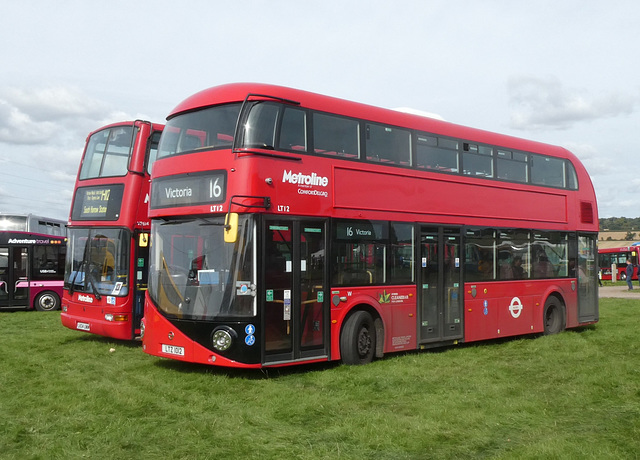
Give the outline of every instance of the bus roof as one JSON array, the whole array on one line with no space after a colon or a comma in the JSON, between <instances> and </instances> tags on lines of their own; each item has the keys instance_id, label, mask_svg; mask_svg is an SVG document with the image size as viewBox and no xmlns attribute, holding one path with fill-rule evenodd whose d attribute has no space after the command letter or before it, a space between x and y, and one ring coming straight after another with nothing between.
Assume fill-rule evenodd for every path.
<instances>
[{"instance_id":1,"label":"bus roof","mask_svg":"<svg viewBox=\"0 0 640 460\"><path fill-rule=\"evenodd\" d=\"M455 137L508 148L570 159L574 163L578 162L574 154L562 147L465 126L416 114L378 107L282 86L259 83L231 83L205 89L187 98L176 106L168 115L167 120L183 112L187 112L214 105L244 101L248 94L256 95L256 100L262 96L274 96L296 102L303 107L345 116L364 119L374 122L389 124L428 132L445 136Z\"/></svg>"},{"instance_id":2,"label":"bus roof","mask_svg":"<svg viewBox=\"0 0 640 460\"><path fill-rule=\"evenodd\" d=\"M137 123L145 123L150 124L153 130L162 130L164 126L163 124L150 122L151 121L141 120L131 120L111 123L106 125L104 125L97 129L91 132L87 136L87 140L94 134L100 131L111 128L121 126L131 126Z\"/></svg>"}]
</instances>

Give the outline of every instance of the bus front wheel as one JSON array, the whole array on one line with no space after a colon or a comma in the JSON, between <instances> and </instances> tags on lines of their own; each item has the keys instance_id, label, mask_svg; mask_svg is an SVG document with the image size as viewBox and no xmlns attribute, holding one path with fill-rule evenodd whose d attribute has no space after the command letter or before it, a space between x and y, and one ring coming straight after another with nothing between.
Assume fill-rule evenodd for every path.
<instances>
[{"instance_id":1,"label":"bus front wheel","mask_svg":"<svg viewBox=\"0 0 640 460\"><path fill-rule=\"evenodd\" d=\"M342 361L346 364L353 365L370 363L373 359L376 348L376 332L373 319L368 312L361 310L353 313L346 321L341 334L340 341L340 348Z\"/></svg>"},{"instance_id":2,"label":"bus front wheel","mask_svg":"<svg viewBox=\"0 0 640 460\"><path fill-rule=\"evenodd\" d=\"M543 321L544 319L544 335L556 334L564 330L565 326L564 308L560 300L556 297L550 296L545 303Z\"/></svg>"},{"instance_id":3,"label":"bus front wheel","mask_svg":"<svg viewBox=\"0 0 640 460\"><path fill-rule=\"evenodd\" d=\"M35 302L35 306L36 310L41 311L52 311L60 309L60 300L59 296L55 293L51 291L45 291L37 295Z\"/></svg>"}]
</instances>

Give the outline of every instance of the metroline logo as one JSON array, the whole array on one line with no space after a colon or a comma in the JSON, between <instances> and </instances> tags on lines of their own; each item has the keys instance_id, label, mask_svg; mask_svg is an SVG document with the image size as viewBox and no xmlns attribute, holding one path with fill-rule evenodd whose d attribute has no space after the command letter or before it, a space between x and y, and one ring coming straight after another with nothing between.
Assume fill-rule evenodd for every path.
<instances>
[{"instance_id":1,"label":"metroline logo","mask_svg":"<svg viewBox=\"0 0 640 460\"><path fill-rule=\"evenodd\" d=\"M325 187L328 185L329 179L318 175L314 172L310 175L306 175L301 173L292 173L291 169L288 171L284 170L282 182L285 183L304 185L311 186L320 186Z\"/></svg>"}]
</instances>

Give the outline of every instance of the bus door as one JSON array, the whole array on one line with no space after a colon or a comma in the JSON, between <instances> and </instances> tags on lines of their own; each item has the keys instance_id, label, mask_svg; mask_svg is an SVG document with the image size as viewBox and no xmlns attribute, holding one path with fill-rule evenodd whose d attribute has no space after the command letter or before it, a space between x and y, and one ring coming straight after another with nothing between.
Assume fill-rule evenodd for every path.
<instances>
[{"instance_id":1,"label":"bus door","mask_svg":"<svg viewBox=\"0 0 640 460\"><path fill-rule=\"evenodd\" d=\"M586 234L578 234L578 262L577 266L578 288L579 295L578 302L578 322L598 321L599 317L598 294L596 261L597 249L597 236Z\"/></svg>"},{"instance_id":2,"label":"bus door","mask_svg":"<svg viewBox=\"0 0 640 460\"><path fill-rule=\"evenodd\" d=\"M463 337L462 320L462 298L460 240L460 230L440 227L423 227L421 231L419 291L420 295L420 316L419 337L420 343L424 343L458 339Z\"/></svg>"},{"instance_id":3,"label":"bus door","mask_svg":"<svg viewBox=\"0 0 640 460\"><path fill-rule=\"evenodd\" d=\"M12 246L8 247L0 247L0 308L5 307L29 307L29 253L27 247L19 247Z\"/></svg>"},{"instance_id":4,"label":"bus door","mask_svg":"<svg viewBox=\"0 0 640 460\"><path fill-rule=\"evenodd\" d=\"M148 271L149 249L149 232L143 232L139 233L135 232L134 242L133 271L135 278L132 284L135 288L133 294L133 304L132 308L133 320L133 330L134 334L139 333L141 320L143 315L145 294L148 286Z\"/></svg>"},{"instance_id":5,"label":"bus door","mask_svg":"<svg viewBox=\"0 0 640 460\"><path fill-rule=\"evenodd\" d=\"M308 220L296 221L279 219L265 221L264 225L263 290L262 294L264 301L263 319L264 329L264 348L263 362L266 364L328 356L326 338L328 310L327 280L325 258L326 236L326 222L322 220Z\"/></svg>"}]
</instances>

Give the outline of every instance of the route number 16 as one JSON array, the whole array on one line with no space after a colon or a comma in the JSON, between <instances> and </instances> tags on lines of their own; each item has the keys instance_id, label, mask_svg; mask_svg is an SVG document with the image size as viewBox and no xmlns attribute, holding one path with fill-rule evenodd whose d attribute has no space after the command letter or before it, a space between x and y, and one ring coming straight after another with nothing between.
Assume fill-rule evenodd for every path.
<instances>
[{"instance_id":1,"label":"route number 16","mask_svg":"<svg viewBox=\"0 0 640 460\"><path fill-rule=\"evenodd\" d=\"M208 198L220 198L222 194L222 189L219 183L220 178L218 176L215 180L215 182L213 178L209 180L209 187L210 197Z\"/></svg>"}]
</instances>

